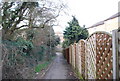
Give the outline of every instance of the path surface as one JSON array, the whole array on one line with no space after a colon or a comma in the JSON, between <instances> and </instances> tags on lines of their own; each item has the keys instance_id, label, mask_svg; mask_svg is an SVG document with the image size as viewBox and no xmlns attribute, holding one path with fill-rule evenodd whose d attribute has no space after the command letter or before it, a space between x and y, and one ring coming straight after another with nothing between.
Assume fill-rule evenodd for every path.
<instances>
[{"instance_id":1,"label":"path surface","mask_svg":"<svg viewBox=\"0 0 120 81\"><path fill-rule=\"evenodd\" d=\"M56 53L57 55L52 65L48 71L43 78L44 79L75 79L75 78L72 71L70 67L70 65L68 65L62 54L63 53Z\"/></svg>"}]
</instances>

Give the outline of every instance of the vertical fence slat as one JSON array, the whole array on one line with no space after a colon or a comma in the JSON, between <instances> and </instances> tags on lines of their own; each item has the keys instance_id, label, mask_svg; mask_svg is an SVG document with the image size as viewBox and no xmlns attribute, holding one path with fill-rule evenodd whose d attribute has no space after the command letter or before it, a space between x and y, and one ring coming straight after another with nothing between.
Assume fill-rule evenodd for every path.
<instances>
[{"instance_id":1,"label":"vertical fence slat","mask_svg":"<svg viewBox=\"0 0 120 81\"><path fill-rule=\"evenodd\" d=\"M80 70L82 70L80 72L83 78L85 78L85 41L84 40L80 40L79 43L79 52L80 54L79 55L80 59L79 57L80 61L80 68L81 66Z\"/></svg>"},{"instance_id":2,"label":"vertical fence slat","mask_svg":"<svg viewBox=\"0 0 120 81\"><path fill-rule=\"evenodd\" d=\"M72 67L75 68L75 47L76 46L72 45Z\"/></svg>"},{"instance_id":3,"label":"vertical fence slat","mask_svg":"<svg viewBox=\"0 0 120 81\"><path fill-rule=\"evenodd\" d=\"M119 71L118 75L119 73L118 79L120 79L120 68L119 70L120 66L120 29L118 32L118 73Z\"/></svg>"},{"instance_id":4,"label":"vertical fence slat","mask_svg":"<svg viewBox=\"0 0 120 81\"><path fill-rule=\"evenodd\" d=\"M117 61L118 55L117 51L118 49L117 45L118 47L117 43L118 44L117 38L117 34L116 36L117 32L115 29L113 32L112 30L112 39L113 51L113 68L114 66L113 71L113 79L117 79L118 75L118 70L117 72L118 69L117 67L118 65Z\"/></svg>"},{"instance_id":5,"label":"vertical fence slat","mask_svg":"<svg viewBox=\"0 0 120 81\"><path fill-rule=\"evenodd\" d=\"M119 79L120 78L120 74L119 71L120 73L119 68L119 59L120 61L119 57L120 59L119 52L120 49L118 48L120 48L119 43L120 45L119 40L119 35L120 37L118 30L113 30L112 33L112 38L113 52L113 79Z\"/></svg>"},{"instance_id":6,"label":"vertical fence slat","mask_svg":"<svg viewBox=\"0 0 120 81\"><path fill-rule=\"evenodd\" d=\"M85 68L85 49L84 40L80 40L76 45L76 69L77 71L80 75L81 76L84 78L85 76L85 70L84 72Z\"/></svg>"},{"instance_id":7,"label":"vertical fence slat","mask_svg":"<svg viewBox=\"0 0 120 81\"><path fill-rule=\"evenodd\" d=\"M81 61L79 57L80 56L79 45L80 44L76 44L76 68L81 74L81 66L80 68L81 62L80 64Z\"/></svg>"},{"instance_id":8,"label":"vertical fence slat","mask_svg":"<svg viewBox=\"0 0 120 81\"><path fill-rule=\"evenodd\" d=\"M69 62L71 65L71 44L69 47Z\"/></svg>"}]
</instances>

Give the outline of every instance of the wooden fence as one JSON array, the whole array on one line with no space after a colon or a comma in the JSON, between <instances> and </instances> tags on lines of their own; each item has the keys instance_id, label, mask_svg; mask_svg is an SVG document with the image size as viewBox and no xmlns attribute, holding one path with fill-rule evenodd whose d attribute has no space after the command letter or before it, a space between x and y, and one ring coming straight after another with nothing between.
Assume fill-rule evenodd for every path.
<instances>
[{"instance_id":1,"label":"wooden fence","mask_svg":"<svg viewBox=\"0 0 120 81\"><path fill-rule=\"evenodd\" d=\"M109 34L103 33L99 33L97 34L96 32L96 38L97 36L96 40L97 38L96 43L96 49L97 47L96 52L97 56L96 61L97 64L96 65L97 68L96 69L97 79L112 79L113 78L112 75L112 70L113 72L112 65L112 38Z\"/></svg>"},{"instance_id":2,"label":"wooden fence","mask_svg":"<svg viewBox=\"0 0 120 81\"><path fill-rule=\"evenodd\" d=\"M113 71L113 79L120 79L120 68L119 70L120 66L120 31L116 30L111 31L114 33L112 35L113 39L112 43L113 47L113 68L114 66Z\"/></svg>"},{"instance_id":3,"label":"wooden fence","mask_svg":"<svg viewBox=\"0 0 120 81\"><path fill-rule=\"evenodd\" d=\"M77 68L79 73L81 74L81 76L84 78L85 77L85 74L84 73L85 73L85 43L84 40L81 40L78 42L76 50L77 50L77 55L76 55L76 58L77 58ZM78 50L77 49L78 49Z\"/></svg>"},{"instance_id":4,"label":"wooden fence","mask_svg":"<svg viewBox=\"0 0 120 81\"><path fill-rule=\"evenodd\" d=\"M108 33L104 32L97 32L93 34L85 40L81 40L77 43L75 43L69 46L69 62L74 69L78 71L81 76L85 79L118 79L116 78L120 77L119 73L120 73L119 69L118 68L120 67L119 62L120 57L119 53L120 55L120 36L119 37L118 35L120 35L120 31L119 33L118 31L117 34L113 32L114 37L112 37L112 35ZM117 46L115 41L116 41L117 39ZM116 37L117 35L117 37L116 39ZM119 57L117 57L118 55ZM115 54L116 53L118 54Z\"/></svg>"},{"instance_id":5,"label":"wooden fence","mask_svg":"<svg viewBox=\"0 0 120 81\"><path fill-rule=\"evenodd\" d=\"M96 77L96 34L91 35L87 40L86 38L86 45L85 43L86 49L85 48L86 53L85 57L86 63L85 64L86 68L85 73L86 71L86 77L85 75L86 80L87 78L91 79L95 79Z\"/></svg>"}]
</instances>

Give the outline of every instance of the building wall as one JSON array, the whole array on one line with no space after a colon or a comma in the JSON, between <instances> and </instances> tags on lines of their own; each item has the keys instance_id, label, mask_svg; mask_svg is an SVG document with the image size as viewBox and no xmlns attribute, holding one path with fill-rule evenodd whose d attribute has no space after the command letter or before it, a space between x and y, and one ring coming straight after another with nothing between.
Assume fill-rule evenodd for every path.
<instances>
[{"instance_id":1,"label":"building wall","mask_svg":"<svg viewBox=\"0 0 120 81\"><path fill-rule=\"evenodd\" d=\"M111 33L112 33L112 30L117 29L118 29L118 23L120 23L120 21L118 21L118 17L113 19L112 19L105 22L104 21L106 29L106 30Z\"/></svg>"},{"instance_id":2,"label":"building wall","mask_svg":"<svg viewBox=\"0 0 120 81\"><path fill-rule=\"evenodd\" d=\"M88 29L90 35L97 31L105 31L106 28L104 26L106 25L101 25Z\"/></svg>"},{"instance_id":3,"label":"building wall","mask_svg":"<svg viewBox=\"0 0 120 81\"><path fill-rule=\"evenodd\" d=\"M119 20L118 22L118 17L108 20L103 22L105 23L102 25L101 25L88 29L90 35L95 32L98 31L103 31L107 32L112 33L112 30L117 29L118 29L118 25L120 22Z\"/></svg>"}]
</instances>

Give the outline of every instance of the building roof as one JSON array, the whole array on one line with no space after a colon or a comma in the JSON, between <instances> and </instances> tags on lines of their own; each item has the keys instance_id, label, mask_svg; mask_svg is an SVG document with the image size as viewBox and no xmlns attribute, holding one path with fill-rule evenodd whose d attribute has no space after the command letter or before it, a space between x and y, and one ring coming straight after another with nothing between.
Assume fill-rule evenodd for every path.
<instances>
[{"instance_id":1,"label":"building roof","mask_svg":"<svg viewBox=\"0 0 120 81\"><path fill-rule=\"evenodd\" d=\"M91 28L104 24L104 21L101 21L95 24L88 28Z\"/></svg>"},{"instance_id":2,"label":"building roof","mask_svg":"<svg viewBox=\"0 0 120 81\"><path fill-rule=\"evenodd\" d=\"M105 21L115 18L120 16L120 12L119 12L115 14L105 20L103 21Z\"/></svg>"},{"instance_id":3,"label":"building roof","mask_svg":"<svg viewBox=\"0 0 120 81\"><path fill-rule=\"evenodd\" d=\"M120 12L117 13L106 19L95 24L87 28L87 29L95 27L101 25L103 25L105 21L115 18L120 16Z\"/></svg>"}]
</instances>

